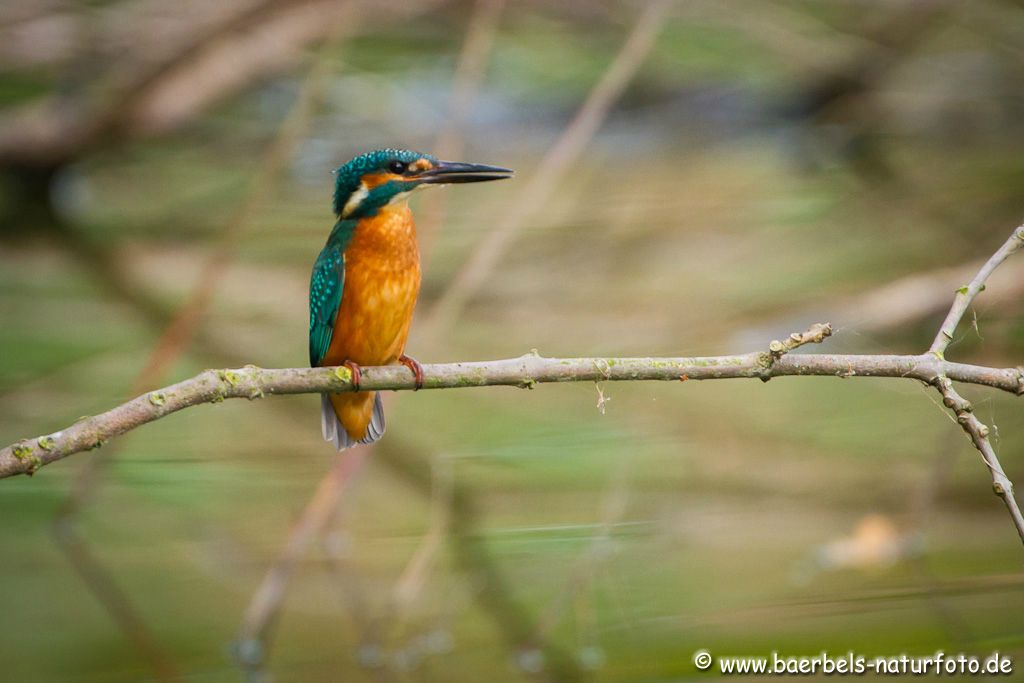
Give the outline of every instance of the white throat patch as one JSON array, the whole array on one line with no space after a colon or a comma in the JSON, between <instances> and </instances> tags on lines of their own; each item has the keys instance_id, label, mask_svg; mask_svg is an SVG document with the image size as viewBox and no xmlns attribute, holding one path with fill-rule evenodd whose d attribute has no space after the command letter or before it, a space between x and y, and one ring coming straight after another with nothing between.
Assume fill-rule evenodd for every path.
<instances>
[{"instance_id":1,"label":"white throat patch","mask_svg":"<svg viewBox=\"0 0 1024 683\"><path fill-rule=\"evenodd\" d=\"M346 218L353 213L368 195L369 191L365 183L361 182L358 189L350 195L343 208L341 214L341 218Z\"/></svg>"}]
</instances>

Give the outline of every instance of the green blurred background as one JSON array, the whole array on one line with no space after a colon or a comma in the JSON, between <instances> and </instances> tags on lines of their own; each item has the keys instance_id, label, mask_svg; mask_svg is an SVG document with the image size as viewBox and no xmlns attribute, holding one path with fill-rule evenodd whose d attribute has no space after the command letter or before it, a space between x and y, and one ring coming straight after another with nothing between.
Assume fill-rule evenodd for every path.
<instances>
[{"instance_id":1,"label":"green blurred background","mask_svg":"<svg viewBox=\"0 0 1024 683\"><path fill-rule=\"evenodd\" d=\"M208 367L305 364L308 270L330 228L331 170L359 152L398 145L517 169L514 181L440 191L413 201L425 240L425 283L408 352L425 362L504 358L537 349L544 355L704 355L751 351L810 323L831 320L838 331L826 348L843 353L915 353L927 347L955 291L1018 224L1024 207L1024 5L1019 2L679 2L662 14L641 2L327 2L323 0L119 1L6 0L0 17L0 442L41 434ZM806 378L758 382L581 384L405 393L390 398L389 433L348 482L301 556L260 656L235 642L244 611L336 457L319 435L318 397L300 396L195 407L26 477L0 482L0 678L13 681L260 680L297 681L664 681L703 678L690 661L698 647L716 654L959 652L1024 654L1022 549L978 455L930 390L907 381ZM534 209L457 317L426 333L431 310L523 192L642 16L653 42L592 136ZM957 360L1012 367L1024 357L1024 264L1009 262L979 299L947 355ZM967 388L1011 478L1024 481L1024 416L1019 398Z\"/></svg>"}]
</instances>

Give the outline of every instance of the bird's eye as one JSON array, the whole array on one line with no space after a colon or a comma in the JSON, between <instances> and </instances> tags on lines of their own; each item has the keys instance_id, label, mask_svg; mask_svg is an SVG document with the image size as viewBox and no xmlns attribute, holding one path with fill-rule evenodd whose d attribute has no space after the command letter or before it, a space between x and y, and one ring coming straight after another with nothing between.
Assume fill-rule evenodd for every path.
<instances>
[{"instance_id":1,"label":"bird's eye","mask_svg":"<svg viewBox=\"0 0 1024 683\"><path fill-rule=\"evenodd\" d=\"M407 170L408 166L405 162L400 161L392 161L389 165L389 170L396 174L403 174Z\"/></svg>"}]
</instances>

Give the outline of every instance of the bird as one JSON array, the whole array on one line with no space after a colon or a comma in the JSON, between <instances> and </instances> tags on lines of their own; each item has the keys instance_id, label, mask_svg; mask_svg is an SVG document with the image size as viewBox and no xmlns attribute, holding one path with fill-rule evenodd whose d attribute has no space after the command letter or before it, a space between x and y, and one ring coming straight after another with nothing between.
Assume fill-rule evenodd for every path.
<instances>
[{"instance_id":1,"label":"bird","mask_svg":"<svg viewBox=\"0 0 1024 683\"><path fill-rule=\"evenodd\" d=\"M388 148L361 154L336 169L332 208L337 220L314 264L310 282L309 358L311 367L346 366L350 371L354 392L321 394L321 422L323 438L340 450L377 441L386 430L381 397L376 392L360 392L361 367L400 363L411 369L417 390L423 386L423 367L404 352L421 283L420 256L412 212L407 203L411 194L422 188L511 178L511 169L481 164L442 161L430 155L409 150Z\"/></svg>"}]
</instances>

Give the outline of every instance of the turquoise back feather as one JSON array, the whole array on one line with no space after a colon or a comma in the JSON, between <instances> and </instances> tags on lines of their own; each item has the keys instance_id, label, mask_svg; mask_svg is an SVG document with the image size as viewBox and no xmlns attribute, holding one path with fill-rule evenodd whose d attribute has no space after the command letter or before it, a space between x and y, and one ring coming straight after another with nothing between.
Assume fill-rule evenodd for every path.
<instances>
[{"instance_id":1,"label":"turquoise back feather","mask_svg":"<svg viewBox=\"0 0 1024 683\"><path fill-rule=\"evenodd\" d=\"M314 266L311 277L309 298L310 310L309 349L310 366L318 366L329 349L336 319L343 293L345 274L345 250L350 243L356 227L357 220L338 220Z\"/></svg>"}]
</instances>

